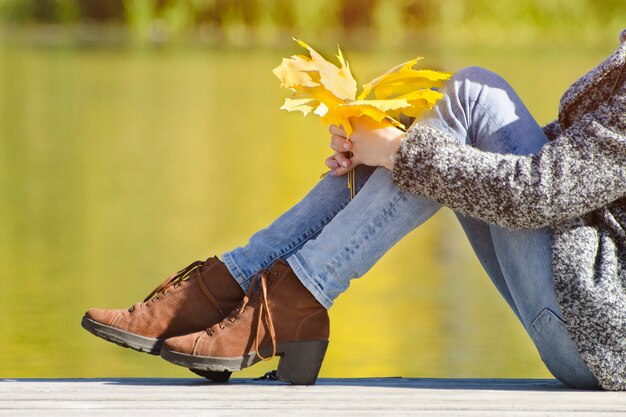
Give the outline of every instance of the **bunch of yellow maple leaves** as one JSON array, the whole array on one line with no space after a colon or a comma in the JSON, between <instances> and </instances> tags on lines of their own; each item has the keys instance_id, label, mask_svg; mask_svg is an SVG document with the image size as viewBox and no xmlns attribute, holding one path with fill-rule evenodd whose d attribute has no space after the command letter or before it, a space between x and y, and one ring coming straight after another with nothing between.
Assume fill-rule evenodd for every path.
<instances>
[{"instance_id":1,"label":"bunch of yellow maple leaves","mask_svg":"<svg viewBox=\"0 0 626 417\"><path fill-rule=\"evenodd\" d=\"M436 101L442 97L441 93L433 89L441 86L444 81L450 78L451 73L428 70L417 70L412 68L422 57L417 58L394 67L363 86L362 91L357 95L357 83L351 73L349 65L339 48L337 56L340 67L330 63L311 47L300 40L295 41L310 52L310 57L303 55L296 55L283 59L281 65L272 71L281 80L281 86L290 89L294 92L292 98L286 98L282 109L290 111L300 111L305 115L312 113L321 117L323 123L342 125L349 136L353 131L349 118L368 117L383 126L394 126L405 128L399 120L400 113L413 117L418 117L426 110L432 108ZM375 98L369 98L373 91Z\"/></svg>"},{"instance_id":2,"label":"bunch of yellow maple leaves","mask_svg":"<svg viewBox=\"0 0 626 417\"><path fill-rule=\"evenodd\" d=\"M286 98L281 110L300 111L306 116L311 112L321 117L322 122L329 124L342 125L349 137L354 131L349 119L366 117L372 120L381 127L394 126L404 129L408 128L400 122L400 113L413 117L418 117L426 110L430 109L443 95L434 88L440 87L444 81L450 78L451 73L428 70L417 70L412 68L422 57L417 58L394 67L363 86L362 91L357 95L357 83L352 74L349 65L339 48L337 56L340 66L334 65L301 40L293 39L308 51L310 56L296 55L283 59L281 65L272 71L281 80L281 86L294 91L293 97ZM351 170L348 177L349 196L354 197L354 174ZM375 98L369 98L373 94Z\"/></svg>"}]
</instances>

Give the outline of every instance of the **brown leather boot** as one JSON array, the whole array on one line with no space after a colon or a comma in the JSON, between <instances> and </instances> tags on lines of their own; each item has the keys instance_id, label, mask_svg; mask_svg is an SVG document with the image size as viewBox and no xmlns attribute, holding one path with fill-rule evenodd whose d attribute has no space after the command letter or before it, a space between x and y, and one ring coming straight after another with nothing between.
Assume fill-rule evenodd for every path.
<instances>
[{"instance_id":1,"label":"brown leather boot","mask_svg":"<svg viewBox=\"0 0 626 417\"><path fill-rule=\"evenodd\" d=\"M278 380L306 386L315 383L327 348L329 332L329 317L327 311L302 284L287 264L278 261L271 270L257 274L241 304L224 320L205 330L166 340L161 351L161 356L172 363L189 368L193 371L236 371L248 367L261 360L269 359L277 355L281 356L277 371ZM254 290L259 280L259 288Z\"/></svg>"},{"instance_id":2,"label":"brown leather boot","mask_svg":"<svg viewBox=\"0 0 626 417\"><path fill-rule=\"evenodd\" d=\"M152 354L159 354L164 340L171 337L187 334L209 327L223 320L240 302L244 295L240 286L220 260L213 256L204 262L196 261L167 279L147 296L143 302L137 303L126 310L89 309L82 320L82 326L92 334L119 345Z\"/></svg>"}]
</instances>

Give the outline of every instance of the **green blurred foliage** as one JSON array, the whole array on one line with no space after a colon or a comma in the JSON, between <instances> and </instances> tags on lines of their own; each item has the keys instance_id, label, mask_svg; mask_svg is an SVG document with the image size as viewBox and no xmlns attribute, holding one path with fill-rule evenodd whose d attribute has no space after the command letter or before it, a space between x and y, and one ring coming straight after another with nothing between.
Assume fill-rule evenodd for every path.
<instances>
[{"instance_id":1,"label":"green blurred foliage","mask_svg":"<svg viewBox=\"0 0 626 417\"><path fill-rule=\"evenodd\" d=\"M162 42L194 34L201 39L261 44L271 42L286 32L308 37L355 38L366 44L375 41L392 42L419 34L423 41L452 40L459 42L486 41L495 42L509 40L516 42L533 41L538 39L591 40L606 39L606 33L621 30L626 20L626 2L622 0L524 0L501 2L489 0L319 0L315 1L303 0L0 0L0 20L9 25L55 24L93 26L121 26L128 29L135 39Z\"/></svg>"}]
</instances>

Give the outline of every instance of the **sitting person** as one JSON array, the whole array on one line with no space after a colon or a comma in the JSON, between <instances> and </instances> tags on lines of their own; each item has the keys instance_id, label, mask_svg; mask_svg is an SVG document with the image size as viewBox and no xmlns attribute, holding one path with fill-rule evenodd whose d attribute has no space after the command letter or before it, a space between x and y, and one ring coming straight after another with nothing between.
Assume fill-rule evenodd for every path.
<instances>
[{"instance_id":1,"label":"sitting person","mask_svg":"<svg viewBox=\"0 0 626 417\"><path fill-rule=\"evenodd\" d=\"M485 271L527 331L550 372L563 383L578 388L626 389L626 104L626 29L616 52L572 85L561 99L558 119L541 129L510 86L497 75L477 67L460 70L443 87L444 96L424 118L414 123L405 133L395 128L378 128L355 119L355 131L348 139L341 126L330 126L333 154L326 162L332 170L301 201L266 228L254 234L246 245L204 262L195 262L166 280L143 301L126 310L89 310L83 318L82 327L105 340L153 354L215 380L227 380L230 373L276 355L281 356L277 373L278 379L296 384L314 384L328 344L329 326L328 310L353 279L363 276L393 245L444 206L453 209ZM355 169L357 196L351 201L342 174Z\"/></svg>"}]
</instances>

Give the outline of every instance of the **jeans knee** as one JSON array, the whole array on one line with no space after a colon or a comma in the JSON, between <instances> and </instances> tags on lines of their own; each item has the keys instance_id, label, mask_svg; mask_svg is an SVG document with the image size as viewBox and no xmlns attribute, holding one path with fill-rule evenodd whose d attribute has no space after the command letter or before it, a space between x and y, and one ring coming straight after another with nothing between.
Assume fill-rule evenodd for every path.
<instances>
[{"instance_id":1,"label":"jeans knee","mask_svg":"<svg viewBox=\"0 0 626 417\"><path fill-rule=\"evenodd\" d=\"M494 79L498 82L505 81L499 75L493 72L481 67L477 66L470 66L462 69L453 74L452 79L454 81L461 82L466 81L475 82L481 84L492 84Z\"/></svg>"}]
</instances>

